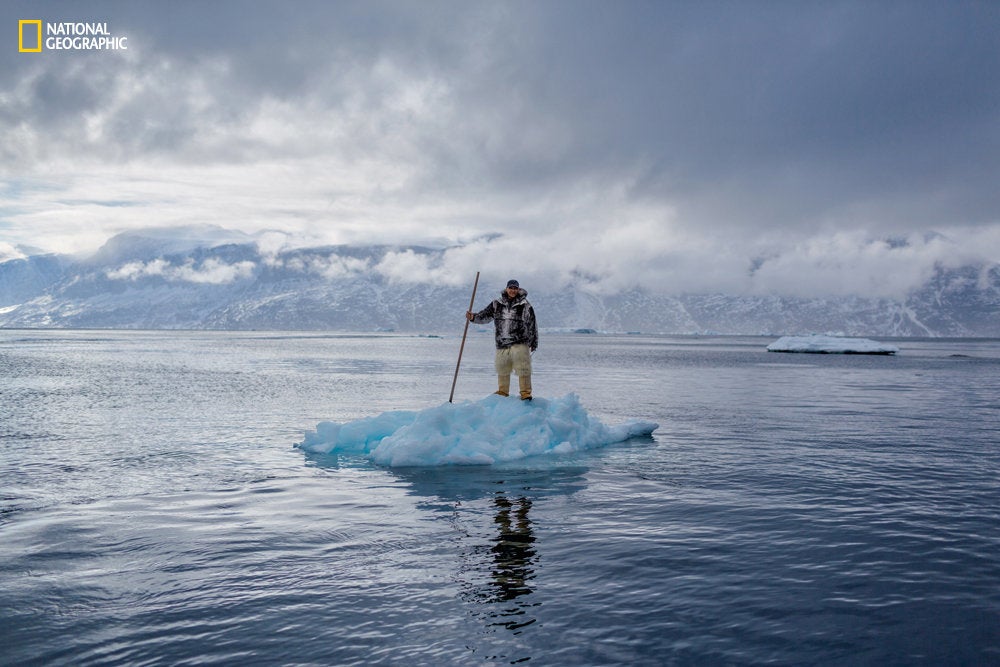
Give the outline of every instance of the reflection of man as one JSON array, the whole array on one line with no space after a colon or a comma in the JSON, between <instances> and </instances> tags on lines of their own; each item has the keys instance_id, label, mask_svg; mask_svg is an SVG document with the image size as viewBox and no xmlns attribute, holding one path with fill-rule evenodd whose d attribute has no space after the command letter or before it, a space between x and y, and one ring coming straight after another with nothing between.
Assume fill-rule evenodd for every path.
<instances>
[{"instance_id":1,"label":"reflection of man","mask_svg":"<svg viewBox=\"0 0 1000 667\"><path fill-rule=\"evenodd\" d=\"M494 519L500 531L491 550L494 555L493 584L497 589L497 600L508 601L533 592L527 583L534 575L531 565L535 552L532 545L535 540L528 515L532 502L525 497L517 498L517 509L503 493L498 493L493 500L498 512Z\"/></svg>"}]
</instances>

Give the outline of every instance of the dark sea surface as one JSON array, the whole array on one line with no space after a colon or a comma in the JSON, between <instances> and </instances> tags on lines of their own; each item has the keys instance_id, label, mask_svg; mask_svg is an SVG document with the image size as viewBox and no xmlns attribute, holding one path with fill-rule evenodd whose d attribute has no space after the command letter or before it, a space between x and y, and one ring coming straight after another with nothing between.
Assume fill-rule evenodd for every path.
<instances>
[{"instance_id":1,"label":"dark sea surface","mask_svg":"<svg viewBox=\"0 0 1000 667\"><path fill-rule=\"evenodd\" d=\"M661 424L653 436L592 451L485 467L381 468L361 457L308 455L293 446L321 420L348 421L390 410L431 408L448 400L460 339L452 338L294 333L49 331L0 330L0 665L727 665L1000 665L1000 340L898 340L896 357L766 353L771 338L548 334L535 357L535 396L578 395L590 414L610 425L641 418ZM494 390L491 334L476 331L466 346L455 400L478 399Z\"/></svg>"}]
</instances>

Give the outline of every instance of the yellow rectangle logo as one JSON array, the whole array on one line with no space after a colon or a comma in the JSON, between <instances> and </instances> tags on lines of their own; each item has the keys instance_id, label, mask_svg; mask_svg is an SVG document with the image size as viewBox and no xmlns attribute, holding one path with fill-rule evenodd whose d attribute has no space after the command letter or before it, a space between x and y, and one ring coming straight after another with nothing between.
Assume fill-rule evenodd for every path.
<instances>
[{"instance_id":1,"label":"yellow rectangle logo","mask_svg":"<svg viewBox=\"0 0 1000 667\"><path fill-rule=\"evenodd\" d=\"M18 44L19 52L26 53L38 53L42 51L42 20L19 20L19 37ZM29 38L27 41L25 38L26 31ZM30 38L34 36L34 41ZM30 28L34 25L34 29Z\"/></svg>"}]
</instances>

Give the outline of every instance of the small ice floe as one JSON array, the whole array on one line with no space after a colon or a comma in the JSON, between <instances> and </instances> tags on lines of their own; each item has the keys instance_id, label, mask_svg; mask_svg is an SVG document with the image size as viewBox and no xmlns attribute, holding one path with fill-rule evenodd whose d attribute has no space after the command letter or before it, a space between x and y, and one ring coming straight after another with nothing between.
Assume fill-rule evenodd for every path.
<instances>
[{"instance_id":1,"label":"small ice floe","mask_svg":"<svg viewBox=\"0 0 1000 667\"><path fill-rule=\"evenodd\" d=\"M766 347L769 352L788 352L830 354L853 354L892 355L900 351L898 347L863 338L852 338L816 335L808 336L784 336Z\"/></svg>"},{"instance_id":2,"label":"small ice floe","mask_svg":"<svg viewBox=\"0 0 1000 667\"><path fill-rule=\"evenodd\" d=\"M346 423L320 422L297 447L315 454L348 453L364 455L377 464L391 466L485 465L547 454L566 454L605 446L635 437L650 436L659 424L635 420L609 427L588 414L574 393L561 398L549 399L538 397L531 401L493 395L475 402L449 403L419 411L394 411Z\"/></svg>"}]
</instances>

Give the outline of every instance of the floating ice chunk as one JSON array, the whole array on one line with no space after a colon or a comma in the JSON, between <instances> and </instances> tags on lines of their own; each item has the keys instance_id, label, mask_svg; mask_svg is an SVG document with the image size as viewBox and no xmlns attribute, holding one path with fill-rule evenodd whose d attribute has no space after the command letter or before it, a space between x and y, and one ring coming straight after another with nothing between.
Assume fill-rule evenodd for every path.
<instances>
[{"instance_id":1,"label":"floating ice chunk","mask_svg":"<svg viewBox=\"0 0 1000 667\"><path fill-rule=\"evenodd\" d=\"M574 393L555 399L536 398L530 402L511 397L492 395L475 402L449 403L419 411L395 411L346 423L321 422L297 446L306 451L316 453L334 452L364 454L377 464L391 466L485 465L547 454L565 454L604 446L639 436L649 436L659 425L655 423L635 420L609 427L588 414Z\"/></svg>"},{"instance_id":2,"label":"floating ice chunk","mask_svg":"<svg viewBox=\"0 0 1000 667\"><path fill-rule=\"evenodd\" d=\"M774 352L829 353L852 354L873 354L890 355L898 352L900 348L863 338L850 338L815 335L809 336L788 336L782 337L767 347L767 351Z\"/></svg>"},{"instance_id":3,"label":"floating ice chunk","mask_svg":"<svg viewBox=\"0 0 1000 667\"><path fill-rule=\"evenodd\" d=\"M316 453L328 453L334 451L349 453L367 453L383 439L416 420L417 413L410 411L390 411L374 417L369 417L347 423L319 422L316 431L306 433L304 441L297 446L303 449Z\"/></svg>"}]
</instances>

